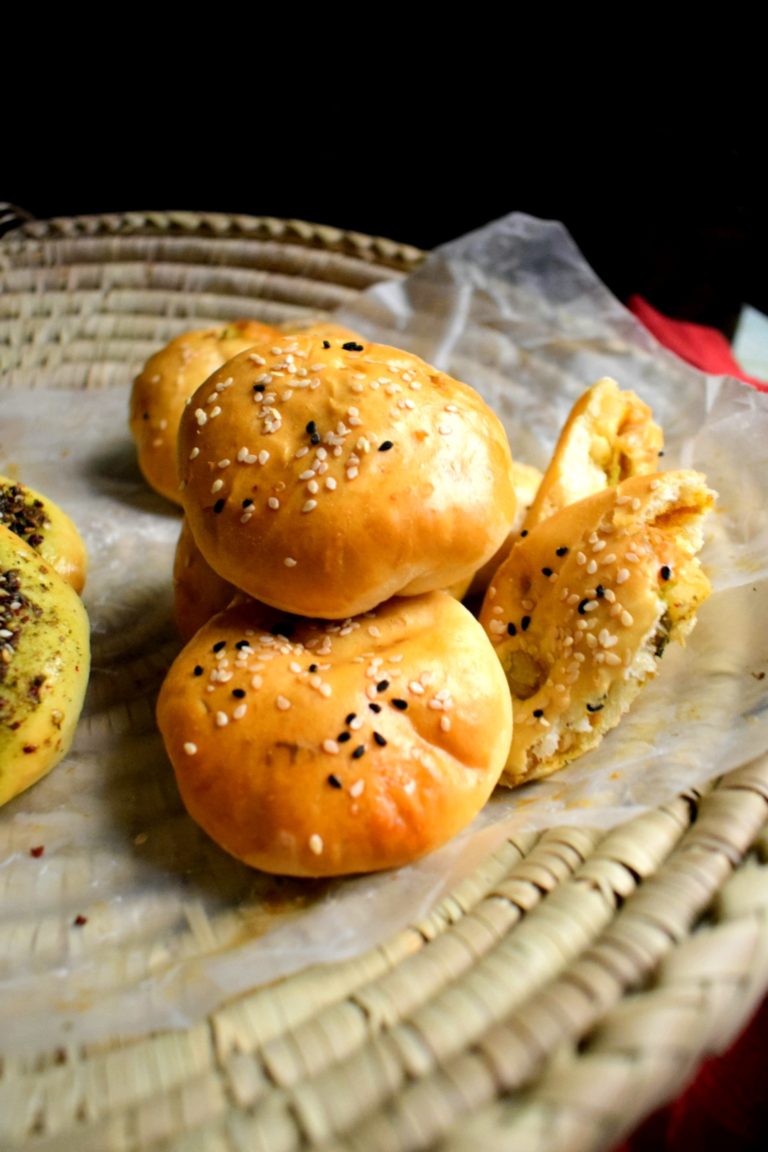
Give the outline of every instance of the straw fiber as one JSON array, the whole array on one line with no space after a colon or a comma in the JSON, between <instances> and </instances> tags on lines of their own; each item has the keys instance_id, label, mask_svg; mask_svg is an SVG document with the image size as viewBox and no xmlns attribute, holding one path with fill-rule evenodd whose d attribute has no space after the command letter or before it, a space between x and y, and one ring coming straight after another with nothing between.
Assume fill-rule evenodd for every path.
<instances>
[{"instance_id":1,"label":"straw fiber","mask_svg":"<svg viewBox=\"0 0 768 1152\"><path fill-rule=\"evenodd\" d=\"M650 1111L682 1089L705 1057L726 1047L742 1029L768 988L768 762L760 760L608 832L577 826L516 835L499 848L422 920L356 959L309 969L238 997L190 1028L3 1057L0 1043L0 1148L121 1152L141 1150L185 1152L376 1152L609 1149ZM403 276L422 258L413 248L299 222L180 213L145 213L44 222L19 220L7 209L0 226L16 224L0 241L0 357L2 387L126 388L144 359L172 334L246 313L268 321L322 315L380 278ZM3 921L0 953L25 947L24 924Z\"/></svg>"}]
</instances>

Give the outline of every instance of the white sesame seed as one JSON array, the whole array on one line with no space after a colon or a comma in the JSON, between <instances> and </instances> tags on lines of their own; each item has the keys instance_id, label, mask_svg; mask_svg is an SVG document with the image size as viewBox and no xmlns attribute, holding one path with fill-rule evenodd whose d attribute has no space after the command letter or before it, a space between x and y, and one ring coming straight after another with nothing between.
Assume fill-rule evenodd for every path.
<instances>
[{"instance_id":1,"label":"white sesame seed","mask_svg":"<svg viewBox=\"0 0 768 1152\"><path fill-rule=\"evenodd\" d=\"M213 404L219 399L218 394L214 391L207 399L206 403Z\"/></svg>"},{"instance_id":2,"label":"white sesame seed","mask_svg":"<svg viewBox=\"0 0 768 1152\"><path fill-rule=\"evenodd\" d=\"M424 695L424 687L419 681L413 680L408 684L408 688L413 694L420 695Z\"/></svg>"},{"instance_id":3,"label":"white sesame seed","mask_svg":"<svg viewBox=\"0 0 768 1152\"><path fill-rule=\"evenodd\" d=\"M266 364L266 360L261 356L257 353L249 353L248 359L254 363L262 366Z\"/></svg>"},{"instance_id":4,"label":"white sesame seed","mask_svg":"<svg viewBox=\"0 0 768 1152\"><path fill-rule=\"evenodd\" d=\"M620 616L620 620L623 626L630 627L634 623L634 619L630 612L624 609Z\"/></svg>"},{"instance_id":5,"label":"white sesame seed","mask_svg":"<svg viewBox=\"0 0 768 1152\"><path fill-rule=\"evenodd\" d=\"M252 510L246 510L241 516L239 521L243 524L247 524L253 516Z\"/></svg>"},{"instance_id":6,"label":"white sesame seed","mask_svg":"<svg viewBox=\"0 0 768 1152\"><path fill-rule=\"evenodd\" d=\"M285 711L291 708L291 702L285 697L281 695L277 695L275 703L278 710Z\"/></svg>"},{"instance_id":7,"label":"white sesame seed","mask_svg":"<svg viewBox=\"0 0 768 1152\"><path fill-rule=\"evenodd\" d=\"M191 451L189 455L189 459L192 460L196 459L200 455L200 451L199 447L194 447Z\"/></svg>"},{"instance_id":8,"label":"white sesame seed","mask_svg":"<svg viewBox=\"0 0 768 1152\"><path fill-rule=\"evenodd\" d=\"M605 655L605 663L612 666L617 666L621 665L622 661L621 657L617 653L611 652L606 652Z\"/></svg>"},{"instance_id":9,"label":"white sesame seed","mask_svg":"<svg viewBox=\"0 0 768 1152\"><path fill-rule=\"evenodd\" d=\"M270 457L270 453L266 449L262 449L258 454L258 463L262 466L266 464Z\"/></svg>"},{"instance_id":10,"label":"white sesame seed","mask_svg":"<svg viewBox=\"0 0 768 1152\"><path fill-rule=\"evenodd\" d=\"M616 597L614 591L609 588L604 590L604 599L610 604L614 604L616 601Z\"/></svg>"},{"instance_id":11,"label":"white sesame seed","mask_svg":"<svg viewBox=\"0 0 768 1152\"><path fill-rule=\"evenodd\" d=\"M339 745L334 739L327 739L323 741L322 747L325 752L329 754L337 754L339 751Z\"/></svg>"},{"instance_id":12,"label":"white sesame seed","mask_svg":"<svg viewBox=\"0 0 768 1152\"><path fill-rule=\"evenodd\" d=\"M314 510L317 506L317 501L314 499L307 499L301 509L302 513L308 513Z\"/></svg>"},{"instance_id":13,"label":"white sesame seed","mask_svg":"<svg viewBox=\"0 0 768 1152\"><path fill-rule=\"evenodd\" d=\"M606 546L606 540L597 539L592 546L592 552L597 553L603 550Z\"/></svg>"},{"instance_id":14,"label":"white sesame seed","mask_svg":"<svg viewBox=\"0 0 768 1152\"><path fill-rule=\"evenodd\" d=\"M327 477L325 481L325 485L326 489L331 490L335 490L337 486L336 480L332 477Z\"/></svg>"},{"instance_id":15,"label":"white sesame seed","mask_svg":"<svg viewBox=\"0 0 768 1152\"><path fill-rule=\"evenodd\" d=\"M285 567L292 567L296 566L298 562L295 558L289 556L285 557L283 562Z\"/></svg>"},{"instance_id":16,"label":"white sesame seed","mask_svg":"<svg viewBox=\"0 0 768 1152\"><path fill-rule=\"evenodd\" d=\"M298 449L295 454L295 459L301 459L309 453L309 449L306 445Z\"/></svg>"},{"instance_id":17,"label":"white sesame seed","mask_svg":"<svg viewBox=\"0 0 768 1152\"><path fill-rule=\"evenodd\" d=\"M220 415L222 410L220 406L217 405L210 410L209 417L212 419Z\"/></svg>"},{"instance_id":18,"label":"white sesame seed","mask_svg":"<svg viewBox=\"0 0 768 1152\"><path fill-rule=\"evenodd\" d=\"M211 487L211 494L215 493L219 491L223 488L224 484L223 480L219 479L214 481Z\"/></svg>"},{"instance_id":19,"label":"white sesame seed","mask_svg":"<svg viewBox=\"0 0 768 1152\"><path fill-rule=\"evenodd\" d=\"M280 506L280 502L278 498L273 496L270 496L267 501L268 507L273 510L277 510Z\"/></svg>"},{"instance_id":20,"label":"white sesame seed","mask_svg":"<svg viewBox=\"0 0 768 1152\"><path fill-rule=\"evenodd\" d=\"M603 557L601 562L606 565L613 564L616 560L616 555L613 553L611 553Z\"/></svg>"},{"instance_id":21,"label":"white sesame seed","mask_svg":"<svg viewBox=\"0 0 768 1152\"><path fill-rule=\"evenodd\" d=\"M638 511L641 506L641 500L637 497L633 497L631 503L631 507L632 511Z\"/></svg>"},{"instance_id":22,"label":"white sesame seed","mask_svg":"<svg viewBox=\"0 0 768 1152\"><path fill-rule=\"evenodd\" d=\"M501 621L493 618L489 623L489 631L495 635L503 635L507 630L506 625Z\"/></svg>"},{"instance_id":23,"label":"white sesame seed","mask_svg":"<svg viewBox=\"0 0 768 1152\"><path fill-rule=\"evenodd\" d=\"M597 569L597 562L593 559L591 559L586 566L586 570L587 574L592 575L596 573Z\"/></svg>"},{"instance_id":24,"label":"white sesame seed","mask_svg":"<svg viewBox=\"0 0 768 1152\"><path fill-rule=\"evenodd\" d=\"M247 704L241 702L233 711L233 719L238 720L242 719L247 713Z\"/></svg>"},{"instance_id":25,"label":"white sesame seed","mask_svg":"<svg viewBox=\"0 0 768 1152\"><path fill-rule=\"evenodd\" d=\"M359 797L363 792L365 788L365 779L360 778L351 785L349 789L349 794L355 798Z\"/></svg>"},{"instance_id":26,"label":"white sesame seed","mask_svg":"<svg viewBox=\"0 0 768 1152\"><path fill-rule=\"evenodd\" d=\"M443 732L448 732L451 727L451 720L449 716L443 714L440 719L440 727Z\"/></svg>"},{"instance_id":27,"label":"white sesame seed","mask_svg":"<svg viewBox=\"0 0 768 1152\"><path fill-rule=\"evenodd\" d=\"M359 730L363 725L365 719L361 716L354 716L350 721L348 725L351 730Z\"/></svg>"},{"instance_id":28,"label":"white sesame seed","mask_svg":"<svg viewBox=\"0 0 768 1152\"><path fill-rule=\"evenodd\" d=\"M637 563L639 560L639 556L634 552L626 552L625 555L626 560L632 563Z\"/></svg>"},{"instance_id":29,"label":"white sesame seed","mask_svg":"<svg viewBox=\"0 0 768 1152\"><path fill-rule=\"evenodd\" d=\"M375 625L368 626L368 632L372 637L377 638L381 636L381 632L379 628Z\"/></svg>"},{"instance_id":30,"label":"white sesame seed","mask_svg":"<svg viewBox=\"0 0 768 1152\"><path fill-rule=\"evenodd\" d=\"M257 690L262 687L263 683L263 677L258 674L254 674L251 678L250 684L253 689Z\"/></svg>"},{"instance_id":31,"label":"white sesame seed","mask_svg":"<svg viewBox=\"0 0 768 1152\"><path fill-rule=\"evenodd\" d=\"M203 426L207 423L208 417L206 413L200 408L195 410L194 416L199 426Z\"/></svg>"},{"instance_id":32,"label":"white sesame seed","mask_svg":"<svg viewBox=\"0 0 768 1152\"><path fill-rule=\"evenodd\" d=\"M332 694L332 686L327 683L322 683L319 687L318 692L325 698L329 698Z\"/></svg>"},{"instance_id":33,"label":"white sesame seed","mask_svg":"<svg viewBox=\"0 0 768 1152\"><path fill-rule=\"evenodd\" d=\"M587 563L587 557L583 552L579 551L576 554L576 561L578 565L583 565Z\"/></svg>"},{"instance_id":34,"label":"white sesame seed","mask_svg":"<svg viewBox=\"0 0 768 1152\"><path fill-rule=\"evenodd\" d=\"M349 480L353 480L358 476L359 472L357 466L351 466L346 469L346 478Z\"/></svg>"},{"instance_id":35,"label":"white sesame seed","mask_svg":"<svg viewBox=\"0 0 768 1152\"><path fill-rule=\"evenodd\" d=\"M197 745L192 742L186 742L183 746L184 752L188 755L194 755L197 753L198 749Z\"/></svg>"},{"instance_id":36,"label":"white sesame seed","mask_svg":"<svg viewBox=\"0 0 768 1152\"><path fill-rule=\"evenodd\" d=\"M310 836L308 843L311 852L316 855L322 855L324 848L323 838L318 834L315 833Z\"/></svg>"},{"instance_id":37,"label":"white sesame seed","mask_svg":"<svg viewBox=\"0 0 768 1152\"><path fill-rule=\"evenodd\" d=\"M217 711L215 717L215 722L218 727L222 727L226 726L229 722L229 717L225 712L221 711Z\"/></svg>"},{"instance_id":38,"label":"white sesame seed","mask_svg":"<svg viewBox=\"0 0 768 1152\"><path fill-rule=\"evenodd\" d=\"M522 599L521 602L521 607L526 611L531 611L534 606L534 602L529 599Z\"/></svg>"}]
</instances>

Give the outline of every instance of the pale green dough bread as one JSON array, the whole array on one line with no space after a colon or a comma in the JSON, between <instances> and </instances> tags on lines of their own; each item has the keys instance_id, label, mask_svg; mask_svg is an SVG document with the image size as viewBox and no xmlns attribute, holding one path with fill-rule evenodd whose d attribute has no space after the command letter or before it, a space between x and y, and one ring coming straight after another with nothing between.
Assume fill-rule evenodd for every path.
<instances>
[{"instance_id":1,"label":"pale green dough bread","mask_svg":"<svg viewBox=\"0 0 768 1152\"><path fill-rule=\"evenodd\" d=\"M69 750L82 708L90 667L89 625L86 611L77 593L41 556L0 523L0 804L4 804L50 771Z\"/></svg>"}]
</instances>

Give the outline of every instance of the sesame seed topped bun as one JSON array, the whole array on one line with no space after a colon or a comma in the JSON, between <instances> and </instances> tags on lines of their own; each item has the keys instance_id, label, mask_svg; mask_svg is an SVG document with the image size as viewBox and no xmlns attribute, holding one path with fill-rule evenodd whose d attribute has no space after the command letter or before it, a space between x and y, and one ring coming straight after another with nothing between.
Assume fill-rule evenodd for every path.
<instances>
[{"instance_id":1,"label":"sesame seed topped bun","mask_svg":"<svg viewBox=\"0 0 768 1152\"><path fill-rule=\"evenodd\" d=\"M294 876L331 876L401 867L440 846L472 820L492 792L506 758L511 734L511 703L502 669L480 625L461 604L444 592L391 600L372 613L333 624L273 613L270 624L262 606L245 600L209 620L172 665L158 698L157 720L186 806L190 814L222 848L244 862L265 871Z\"/></svg>"},{"instance_id":2,"label":"sesame seed topped bun","mask_svg":"<svg viewBox=\"0 0 768 1152\"><path fill-rule=\"evenodd\" d=\"M698 472L678 471L634 477L566 507L535 527L517 543L492 580L479 617L502 663L512 697L515 729L509 757L501 782L511 786L549 774L596 745L628 708L643 684L654 675L668 640L682 641L694 625L696 612L711 590L696 555L702 545L702 521L715 496Z\"/></svg>"},{"instance_id":3,"label":"sesame seed topped bun","mask_svg":"<svg viewBox=\"0 0 768 1152\"><path fill-rule=\"evenodd\" d=\"M211 566L227 580L254 597L285 610L309 616L337 618L360 614L395 595L414 595L466 581L501 545L514 518L516 502L507 437L498 418L473 389L445 375L411 354L381 345L323 338L314 333L281 337L274 346L240 354L212 375L195 394L182 417L179 435L179 468L184 506L195 540Z\"/></svg>"},{"instance_id":4,"label":"sesame seed topped bun","mask_svg":"<svg viewBox=\"0 0 768 1152\"><path fill-rule=\"evenodd\" d=\"M584 393L575 404L560 434L554 453L525 518L523 528L528 530L567 505L633 476L656 472L663 443L662 429L654 422L650 407L631 390L621 390L612 378L604 377Z\"/></svg>"}]
</instances>

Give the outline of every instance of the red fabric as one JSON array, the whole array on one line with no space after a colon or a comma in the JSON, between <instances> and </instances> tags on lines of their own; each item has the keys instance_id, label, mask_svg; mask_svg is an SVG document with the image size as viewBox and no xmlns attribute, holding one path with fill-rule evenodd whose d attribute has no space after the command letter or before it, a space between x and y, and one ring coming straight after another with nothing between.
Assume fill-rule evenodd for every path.
<instances>
[{"instance_id":1,"label":"red fabric","mask_svg":"<svg viewBox=\"0 0 768 1152\"><path fill-rule=\"evenodd\" d=\"M690 364L710 374L732 376L751 384L762 391L768 391L768 382L761 381L745 373L733 356L728 339L719 331L700 324L674 319L662 314L640 295L632 295L628 301L628 307L659 342Z\"/></svg>"},{"instance_id":2,"label":"red fabric","mask_svg":"<svg viewBox=\"0 0 768 1152\"><path fill-rule=\"evenodd\" d=\"M768 1066L768 1002L766 998L740 1038L722 1056L706 1060L691 1085L674 1102L651 1115L615 1152L760 1152L768 1146L768 1084L765 1079ZM628 302L631 310L660 342L689 363L708 373L734 376L767 392L768 385L745 374L733 358L727 341L721 332L703 326L668 318L639 296L632 296Z\"/></svg>"}]
</instances>

